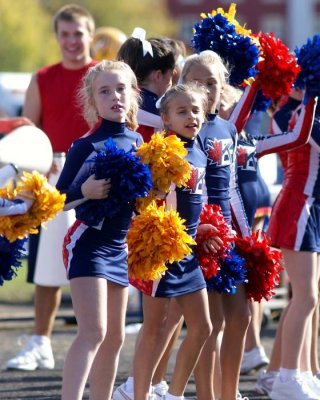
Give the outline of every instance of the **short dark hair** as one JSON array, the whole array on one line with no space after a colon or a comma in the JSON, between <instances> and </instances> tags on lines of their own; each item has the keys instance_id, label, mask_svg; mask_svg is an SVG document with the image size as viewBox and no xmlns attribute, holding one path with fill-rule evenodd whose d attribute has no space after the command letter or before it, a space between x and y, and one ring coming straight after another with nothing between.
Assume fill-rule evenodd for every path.
<instances>
[{"instance_id":1,"label":"short dark hair","mask_svg":"<svg viewBox=\"0 0 320 400\"><path fill-rule=\"evenodd\" d=\"M89 32L93 34L95 29L95 24L93 16L89 12L89 11L82 7L76 4L69 4L60 8L56 13L53 18L53 24L54 30L57 34L58 28L58 22L62 20L72 22L79 20L81 18L87 18L87 28Z\"/></svg>"}]
</instances>

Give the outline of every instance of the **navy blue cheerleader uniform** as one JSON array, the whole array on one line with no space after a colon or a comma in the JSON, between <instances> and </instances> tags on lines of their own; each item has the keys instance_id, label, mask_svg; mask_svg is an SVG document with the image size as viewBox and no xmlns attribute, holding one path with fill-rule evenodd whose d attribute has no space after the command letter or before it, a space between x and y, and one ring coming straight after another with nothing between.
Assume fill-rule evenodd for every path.
<instances>
[{"instance_id":1,"label":"navy blue cheerleader uniform","mask_svg":"<svg viewBox=\"0 0 320 400\"><path fill-rule=\"evenodd\" d=\"M257 194L257 202L256 207L255 218L265 218L265 224L267 221L271 214L272 207L271 196L270 191L261 173L260 168L258 163L256 168L257 176L256 184L257 188L256 192ZM251 115L247 123L244 128L244 131L248 134L254 137L256 136L260 136L261 124L263 119L264 111L257 111ZM239 181L241 178L239 175L239 168L238 171ZM240 189L241 192L241 186Z\"/></svg>"},{"instance_id":2,"label":"navy blue cheerleader uniform","mask_svg":"<svg viewBox=\"0 0 320 400\"><path fill-rule=\"evenodd\" d=\"M173 191L169 194L168 204L176 204L176 209L182 219L185 219L185 225L190 236L195 239L196 234L203 203L203 191L205 194L204 179L207 160L205 155L195 140L192 140L176 135L183 141L188 152L186 159L190 164L192 168L192 173L187 186L180 188L175 187ZM192 253L179 262L175 262L167 265L168 269L163 276L159 280L151 281L144 281L134 280L130 282L146 295L157 297L162 297L169 298L183 295L197 291L206 288L206 284L201 270L193 250Z\"/></svg>"},{"instance_id":3,"label":"navy blue cheerleader uniform","mask_svg":"<svg viewBox=\"0 0 320 400\"><path fill-rule=\"evenodd\" d=\"M208 121L203 125L198 137L199 141L207 156L206 179L206 185L208 197L208 204L214 204L220 206L224 217L227 223L234 226L242 237L249 236L250 231L240 191L238 185L236 152L238 137L238 132L241 132L249 117L259 86L257 82L253 82L251 86L247 86L244 93L234 109L228 121L224 120L216 114L209 114L207 117Z\"/></svg>"},{"instance_id":4,"label":"navy blue cheerleader uniform","mask_svg":"<svg viewBox=\"0 0 320 400\"><path fill-rule=\"evenodd\" d=\"M66 266L68 279L79 277L101 277L123 286L128 286L127 249L126 236L134 210L134 203L127 203L114 215L110 218L106 216L97 226L88 226L78 219L69 230L64 242L64 258ZM86 160L91 159L100 151L105 149L104 143L108 138L112 138L118 148L129 151L134 143L138 147L143 141L141 135L125 127L125 123L120 123L102 120L100 125L96 127L92 134L74 142L68 153L65 164L56 187L67 196L65 210L75 208L77 218L77 206L86 201L81 191L82 177L87 176L91 166Z\"/></svg>"},{"instance_id":5,"label":"navy blue cheerleader uniform","mask_svg":"<svg viewBox=\"0 0 320 400\"><path fill-rule=\"evenodd\" d=\"M231 225L232 222L244 238L249 235L249 227L237 181L236 157L237 137L237 132L235 126L229 122L221 118L216 114L210 114L207 121L203 126L198 136L201 147L204 149L207 157L206 178L205 177L208 199L208 204L220 205L225 220Z\"/></svg>"},{"instance_id":6,"label":"navy blue cheerleader uniform","mask_svg":"<svg viewBox=\"0 0 320 400\"><path fill-rule=\"evenodd\" d=\"M257 159L267 154L278 152L283 152L303 145L308 141L311 131L313 122L315 105L314 100L310 99L306 107L303 107L298 120L292 131L284 132L281 134L262 136L240 135L238 139L237 152L238 183L249 225L252 226L259 199L259 186L257 176Z\"/></svg>"}]
</instances>

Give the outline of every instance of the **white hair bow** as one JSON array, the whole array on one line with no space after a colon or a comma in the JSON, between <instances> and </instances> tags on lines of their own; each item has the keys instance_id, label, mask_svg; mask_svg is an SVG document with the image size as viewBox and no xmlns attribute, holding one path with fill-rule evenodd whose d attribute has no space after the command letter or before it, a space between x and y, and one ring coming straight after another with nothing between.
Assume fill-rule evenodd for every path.
<instances>
[{"instance_id":1,"label":"white hair bow","mask_svg":"<svg viewBox=\"0 0 320 400\"><path fill-rule=\"evenodd\" d=\"M143 52L143 56L145 56L148 52L152 58L153 56L153 52L151 44L148 40L145 39L146 35L146 31L143 28L137 27L136 28L135 27L131 36L134 38L138 39L142 42Z\"/></svg>"}]
</instances>

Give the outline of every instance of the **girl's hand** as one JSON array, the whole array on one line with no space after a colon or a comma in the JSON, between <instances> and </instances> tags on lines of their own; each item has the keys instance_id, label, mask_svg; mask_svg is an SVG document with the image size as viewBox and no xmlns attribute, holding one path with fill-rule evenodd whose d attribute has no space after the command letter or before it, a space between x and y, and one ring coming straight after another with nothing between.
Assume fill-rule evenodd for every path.
<instances>
[{"instance_id":1,"label":"girl's hand","mask_svg":"<svg viewBox=\"0 0 320 400\"><path fill-rule=\"evenodd\" d=\"M95 179L95 175L93 174L82 184L81 189L83 196L88 199L102 199L107 198L111 187L111 184L110 179L101 179L97 180Z\"/></svg>"},{"instance_id":2,"label":"girl's hand","mask_svg":"<svg viewBox=\"0 0 320 400\"><path fill-rule=\"evenodd\" d=\"M210 253L215 254L220 250L223 245L223 241L222 240L218 235L214 235L214 233L218 233L219 232L217 228L210 224L200 224L198 228L198 234L203 235L207 235L210 231L212 236L203 241L203 248L206 253Z\"/></svg>"}]
</instances>

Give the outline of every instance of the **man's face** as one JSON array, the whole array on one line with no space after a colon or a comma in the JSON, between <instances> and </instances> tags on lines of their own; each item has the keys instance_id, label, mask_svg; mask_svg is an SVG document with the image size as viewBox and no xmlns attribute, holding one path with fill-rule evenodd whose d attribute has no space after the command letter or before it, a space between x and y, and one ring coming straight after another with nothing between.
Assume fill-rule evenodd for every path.
<instances>
[{"instance_id":1,"label":"man's face","mask_svg":"<svg viewBox=\"0 0 320 400\"><path fill-rule=\"evenodd\" d=\"M59 44L62 57L62 60L71 64L80 62L87 59L90 55L90 46L93 38L92 34L88 31L86 18L80 18L76 21L66 21L62 20L58 21L57 27L57 31L56 35L58 44Z\"/></svg>"}]
</instances>

